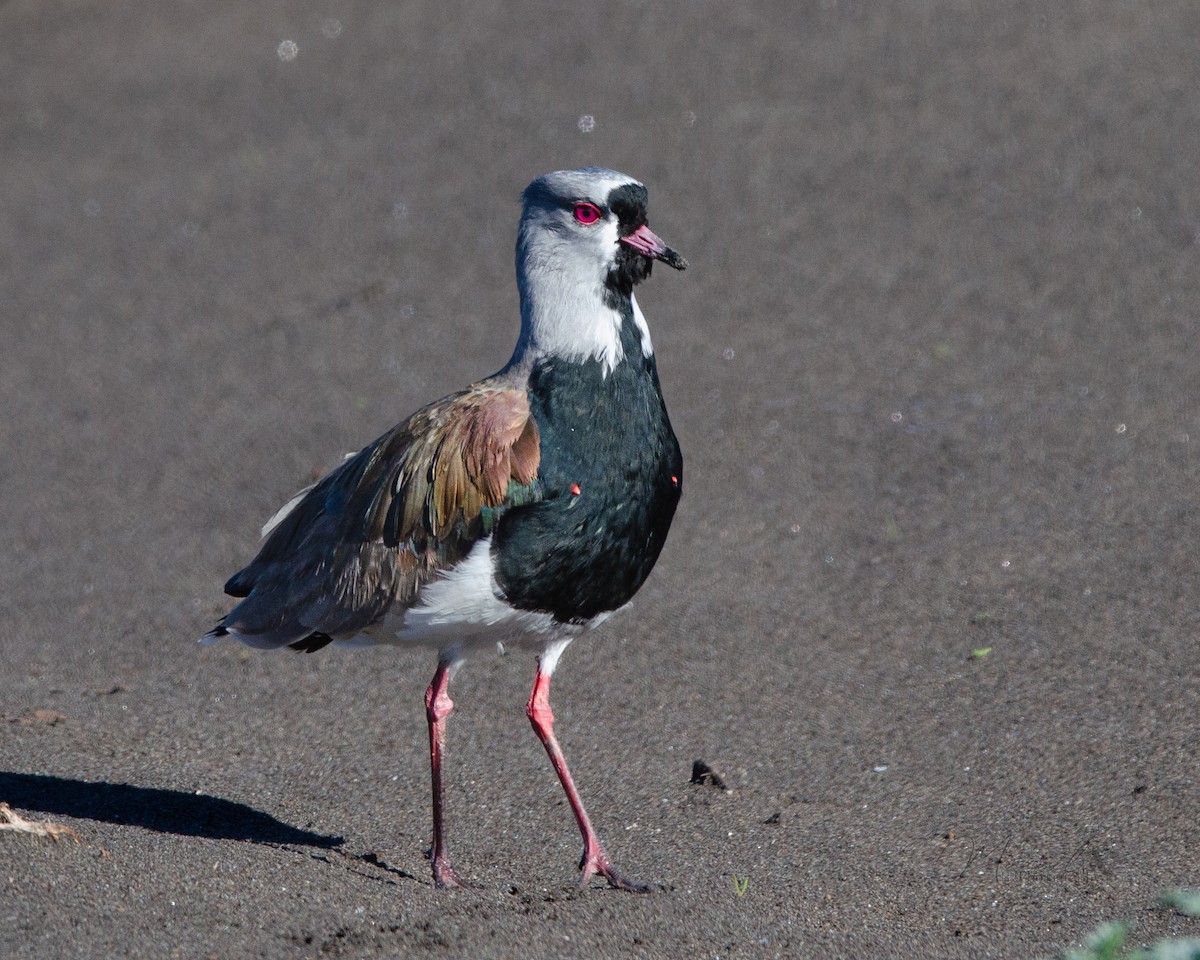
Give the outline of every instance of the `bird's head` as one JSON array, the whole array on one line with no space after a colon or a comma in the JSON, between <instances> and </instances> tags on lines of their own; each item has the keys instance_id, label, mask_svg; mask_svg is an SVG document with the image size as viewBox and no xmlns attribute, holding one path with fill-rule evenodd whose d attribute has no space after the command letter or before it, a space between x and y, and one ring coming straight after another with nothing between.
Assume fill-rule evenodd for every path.
<instances>
[{"instance_id":1,"label":"bird's head","mask_svg":"<svg viewBox=\"0 0 1200 960\"><path fill-rule=\"evenodd\" d=\"M618 330L623 309L633 310L632 287L650 275L655 260L681 271L687 267L686 261L652 232L647 224L648 195L643 184L624 174L606 168L587 167L549 173L534 180L522 194L523 208L517 243L517 277L522 300L523 341L533 338L547 352L571 356L610 354L614 313Z\"/></svg>"},{"instance_id":2,"label":"bird's head","mask_svg":"<svg viewBox=\"0 0 1200 960\"><path fill-rule=\"evenodd\" d=\"M648 194L643 184L624 174L597 166L549 173L534 180L522 194L523 211L518 242L518 261L557 261L558 269L593 276L598 274L625 291L649 275L654 259L680 270L687 268L686 261L652 232L647 225Z\"/></svg>"}]
</instances>

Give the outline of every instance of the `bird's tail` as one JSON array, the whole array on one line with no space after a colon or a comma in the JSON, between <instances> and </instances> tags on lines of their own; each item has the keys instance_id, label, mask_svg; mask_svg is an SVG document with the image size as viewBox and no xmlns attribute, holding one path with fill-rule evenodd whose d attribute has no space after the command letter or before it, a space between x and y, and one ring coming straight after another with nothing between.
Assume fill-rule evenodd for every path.
<instances>
[{"instance_id":1,"label":"bird's tail","mask_svg":"<svg viewBox=\"0 0 1200 960\"><path fill-rule=\"evenodd\" d=\"M216 642L222 638L229 635L229 631L225 628L225 618L223 618L213 628L198 639L201 644L208 645Z\"/></svg>"}]
</instances>

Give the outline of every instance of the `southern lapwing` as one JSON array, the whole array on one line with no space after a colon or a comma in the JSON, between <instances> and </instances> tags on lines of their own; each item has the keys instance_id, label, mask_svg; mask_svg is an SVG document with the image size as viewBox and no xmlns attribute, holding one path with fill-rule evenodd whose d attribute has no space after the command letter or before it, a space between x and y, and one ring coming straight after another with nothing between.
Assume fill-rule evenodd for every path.
<instances>
[{"instance_id":1,"label":"southern lapwing","mask_svg":"<svg viewBox=\"0 0 1200 960\"><path fill-rule=\"evenodd\" d=\"M426 693L433 789L432 873L437 887L463 886L447 849L442 761L446 721L453 708L447 687L465 658L479 650L507 644L537 653L537 672L526 710L566 793L584 840L581 886L598 872L614 887L637 892L649 888L618 874L593 828L554 733L549 693L551 675L567 645L629 602L655 566L683 489L681 452L664 404L648 326L632 292L657 260L681 271L687 263L647 226L647 191L640 182L612 170L590 167L544 174L525 189L515 255L522 328L512 359L497 373L416 412L285 505L266 525L259 555L225 584L226 593L242 599L203 640L231 636L253 647L314 651L330 643L426 645L438 650L438 666Z\"/></svg>"}]
</instances>

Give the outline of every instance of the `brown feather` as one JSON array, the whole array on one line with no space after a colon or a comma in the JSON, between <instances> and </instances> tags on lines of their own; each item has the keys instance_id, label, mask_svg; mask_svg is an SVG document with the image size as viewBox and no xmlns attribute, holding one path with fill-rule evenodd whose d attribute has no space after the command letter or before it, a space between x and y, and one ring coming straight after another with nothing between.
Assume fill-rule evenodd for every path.
<instances>
[{"instance_id":1,"label":"brown feather","mask_svg":"<svg viewBox=\"0 0 1200 960\"><path fill-rule=\"evenodd\" d=\"M463 558L483 533L482 510L503 505L510 479L525 485L535 480L540 459L538 433L524 392L484 382L422 409L319 482L271 532L255 560L229 582L245 599L230 615L228 625L245 634L302 640L306 635L350 636L381 618L394 603L406 608L415 602L420 588ZM339 546L327 553L330 542Z\"/></svg>"},{"instance_id":2,"label":"brown feather","mask_svg":"<svg viewBox=\"0 0 1200 960\"><path fill-rule=\"evenodd\" d=\"M540 462L540 437L536 421L531 417L527 417L520 435L513 444L510 451L511 465L511 476L521 484L530 484L536 477Z\"/></svg>"}]
</instances>

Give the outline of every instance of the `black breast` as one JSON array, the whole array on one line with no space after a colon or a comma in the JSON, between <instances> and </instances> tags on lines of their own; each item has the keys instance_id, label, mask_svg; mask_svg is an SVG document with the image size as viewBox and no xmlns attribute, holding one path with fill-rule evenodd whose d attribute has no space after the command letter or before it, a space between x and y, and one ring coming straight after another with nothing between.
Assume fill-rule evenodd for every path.
<instances>
[{"instance_id":1,"label":"black breast","mask_svg":"<svg viewBox=\"0 0 1200 960\"><path fill-rule=\"evenodd\" d=\"M625 359L604 377L599 361L542 360L533 369L530 384L531 408L542 436L539 482L544 500L507 511L496 528L493 544L497 552L496 578L508 601L521 609L547 611L563 622L581 622L626 604L645 581L662 548L682 490L682 456L665 408L653 356L645 357L629 311L621 329Z\"/></svg>"}]
</instances>

